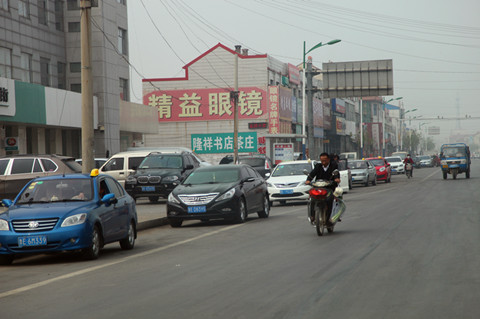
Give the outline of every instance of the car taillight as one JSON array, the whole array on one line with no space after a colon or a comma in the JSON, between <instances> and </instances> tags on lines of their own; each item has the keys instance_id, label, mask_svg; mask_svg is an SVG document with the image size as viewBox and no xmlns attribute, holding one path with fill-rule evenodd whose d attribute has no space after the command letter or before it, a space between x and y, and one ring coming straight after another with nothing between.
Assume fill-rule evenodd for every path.
<instances>
[{"instance_id":1,"label":"car taillight","mask_svg":"<svg viewBox=\"0 0 480 319\"><path fill-rule=\"evenodd\" d=\"M268 161L265 161L265 169L268 169L266 170L270 169L270 165L269 165Z\"/></svg>"},{"instance_id":2,"label":"car taillight","mask_svg":"<svg viewBox=\"0 0 480 319\"><path fill-rule=\"evenodd\" d=\"M315 198L319 197L323 197L327 195L328 191L325 189L316 189L312 188L309 192L309 194L310 196Z\"/></svg>"}]
</instances>

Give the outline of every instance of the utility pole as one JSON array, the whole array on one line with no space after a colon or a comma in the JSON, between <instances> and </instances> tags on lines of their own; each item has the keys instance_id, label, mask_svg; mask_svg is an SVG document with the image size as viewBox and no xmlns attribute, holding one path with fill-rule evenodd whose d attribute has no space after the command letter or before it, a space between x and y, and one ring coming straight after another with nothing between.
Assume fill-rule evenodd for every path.
<instances>
[{"instance_id":1,"label":"utility pole","mask_svg":"<svg viewBox=\"0 0 480 319\"><path fill-rule=\"evenodd\" d=\"M233 98L234 102L234 163L237 164L238 162L238 98L239 94L238 89L238 57L240 49L239 45L236 46L236 50L235 58L234 83L234 91L231 92L231 98Z\"/></svg>"},{"instance_id":2,"label":"utility pole","mask_svg":"<svg viewBox=\"0 0 480 319\"><path fill-rule=\"evenodd\" d=\"M91 55L91 13L92 1L80 0L81 16L81 86L82 108L82 128L81 132L82 140L82 173L89 173L94 167L94 155L93 157L94 141L93 114L93 91L92 78Z\"/></svg>"},{"instance_id":3,"label":"utility pole","mask_svg":"<svg viewBox=\"0 0 480 319\"><path fill-rule=\"evenodd\" d=\"M308 130L307 134L309 158L314 159L318 157L317 150L315 146L314 129L314 123L313 100L313 94L321 90L313 87L313 76L322 73L320 72L312 71L312 58L308 57L307 63L306 74L306 82L307 86L306 89L307 99L308 121Z\"/></svg>"}]
</instances>

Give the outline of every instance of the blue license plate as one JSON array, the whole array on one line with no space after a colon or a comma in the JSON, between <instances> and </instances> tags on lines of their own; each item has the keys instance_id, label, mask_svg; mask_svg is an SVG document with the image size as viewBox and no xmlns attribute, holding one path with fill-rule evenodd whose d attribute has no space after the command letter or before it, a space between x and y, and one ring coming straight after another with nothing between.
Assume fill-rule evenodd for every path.
<instances>
[{"instance_id":1,"label":"blue license plate","mask_svg":"<svg viewBox=\"0 0 480 319\"><path fill-rule=\"evenodd\" d=\"M142 191L145 192L153 192L155 191L155 187L153 186L142 186Z\"/></svg>"},{"instance_id":2,"label":"blue license plate","mask_svg":"<svg viewBox=\"0 0 480 319\"><path fill-rule=\"evenodd\" d=\"M459 168L459 165L457 164L452 164L454 165L449 165L449 168Z\"/></svg>"},{"instance_id":3,"label":"blue license plate","mask_svg":"<svg viewBox=\"0 0 480 319\"><path fill-rule=\"evenodd\" d=\"M47 244L47 237L45 236L30 236L26 237L19 237L18 240L18 245L19 247L32 246L46 246Z\"/></svg>"},{"instance_id":4,"label":"blue license plate","mask_svg":"<svg viewBox=\"0 0 480 319\"><path fill-rule=\"evenodd\" d=\"M188 213L205 213L206 211L206 206L189 206L188 209Z\"/></svg>"},{"instance_id":5,"label":"blue license plate","mask_svg":"<svg viewBox=\"0 0 480 319\"><path fill-rule=\"evenodd\" d=\"M293 189L288 189L284 190L280 190L280 194L291 194L293 193Z\"/></svg>"}]
</instances>

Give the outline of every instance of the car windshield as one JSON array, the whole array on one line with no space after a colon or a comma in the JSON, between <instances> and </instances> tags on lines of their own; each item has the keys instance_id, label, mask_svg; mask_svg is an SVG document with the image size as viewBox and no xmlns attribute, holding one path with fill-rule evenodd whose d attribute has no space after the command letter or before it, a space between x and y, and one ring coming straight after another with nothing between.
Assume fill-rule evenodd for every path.
<instances>
[{"instance_id":1,"label":"car windshield","mask_svg":"<svg viewBox=\"0 0 480 319\"><path fill-rule=\"evenodd\" d=\"M445 157L461 157L465 156L465 151L463 148L455 147L448 147L450 148L445 148L443 149L443 153Z\"/></svg>"},{"instance_id":2,"label":"car windshield","mask_svg":"<svg viewBox=\"0 0 480 319\"><path fill-rule=\"evenodd\" d=\"M393 158L386 158L386 160L388 163L397 162L402 162L401 158L395 157Z\"/></svg>"},{"instance_id":3,"label":"car windshield","mask_svg":"<svg viewBox=\"0 0 480 319\"><path fill-rule=\"evenodd\" d=\"M235 182L239 180L239 173L238 169L222 169L220 170L198 170L191 173L186 179L183 184L194 185L204 184L225 183L230 183Z\"/></svg>"},{"instance_id":4,"label":"car windshield","mask_svg":"<svg viewBox=\"0 0 480 319\"><path fill-rule=\"evenodd\" d=\"M376 166L384 166L385 164L383 159L373 159L369 161L372 163Z\"/></svg>"},{"instance_id":5,"label":"car windshield","mask_svg":"<svg viewBox=\"0 0 480 319\"><path fill-rule=\"evenodd\" d=\"M419 159L422 160L429 160L432 158L429 156L420 156Z\"/></svg>"},{"instance_id":6,"label":"car windshield","mask_svg":"<svg viewBox=\"0 0 480 319\"><path fill-rule=\"evenodd\" d=\"M93 197L93 188L91 179L53 179L41 181L34 181L29 184L20 195L17 205L18 204L47 203L61 201L90 201Z\"/></svg>"},{"instance_id":7,"label":"car windshield","mask_svg":"<svg viewBox=\"0 0 480 319\"><path fill-rule=\"evenodd\" d=\"M245 158L239 157L239 163L249 165L253 167L257 167L264 166L265 164L265 159L263 158Z\"/></svg>"},{"instance_id":8,"label":"car windshield","mask_svg":"<svg viewBox=\"0 0 480 319\"><path fill-rule=\"evenodd\" d=\"M182 157L179 155L148 155L137 168L142 169L149 169L174 168L179 169L177 168L182 168L183 164Z\"/></svg>"},{"instance_id":9,"label":"car windshield","mask_svg":"<svg viewBox=\"0 0 480 319\"><path fill-rule=\"evenodd\" d=\"M312 169L312 168L311 164L307 163L300 163L298 164L278 164L273 173L272 174L273 177L287 176L296 175L304 175L303 171L306 170L310 173Z\"/></svg>"},{"instance_id":10,"label":"car windshield","mask_svg":"<svg viewBox=\"0 0 480 319\"><path fill-rule=\"evenodd\" d=\"M350 162L350 168L353 169L366 169L367 167L367 163L364 161L354 161Z\"/></svg>"}]
</instances>

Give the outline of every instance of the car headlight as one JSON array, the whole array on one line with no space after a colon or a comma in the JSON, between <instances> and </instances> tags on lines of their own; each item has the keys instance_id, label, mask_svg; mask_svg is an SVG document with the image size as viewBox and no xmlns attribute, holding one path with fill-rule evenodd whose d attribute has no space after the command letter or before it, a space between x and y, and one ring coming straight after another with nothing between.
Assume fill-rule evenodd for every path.
<instances>
[{"instance_id":1,"label":"car headlight","mask_svg":"<svg viewBox=\"0 0 480 319\"><path fill-rule=\"evenodd\" d=\"M85 213L81 213L83 214L77 214L69 217L64 220L61 226L61 227L65 227L83 224L86 220L87 214Z\"/></svg>"},{"instance_id":2,"label":"car headlight","mask_svg":"<svg viewBox=\"0 0 480 319\"><path fill-rule=\"evenodd\" d=\"M172 203L179 204L180 204L180 203L173 194L174 193L170 193L168 196L168 197L167 201Z\"/></svg>"},{"instance_id":3,"label":"car headlight","mask_svg":"<svg viewBox=\"0 0 480 319\"><path fill-rule=\"evenodd\" d=\"M126 180L125 183L130 184L136 184L137 182L137 178L132 175L129 175Z\"/></svg>"},{"instance_id":4,"label":"car headlight","mask_svg":"<svg viewBox=\"0 0 480 319\"><path fill-rule=\"evenodd\" d=\"M169 176L162 178L162 182L171 182L175 181L179 179L179 177L175 175L171 176Z\"/></svg>"},{"instance_id":5,"label":"car headlight","mask_svg":"<svg viewBox=\"0 0 480 319\"><path fill-rule=\"evenodd\" d=\"M9 229L9 225L7 221L2 219L0 219L0 231L8 231Z\"/></svg>"},{"instance_id":6,"label":"car headlight","mask_svg":"<svg viewBox=\"0 0 480 319\"><path fill-rule=\"evenodd\" d=\"M231 189L216 199L216 201L220 201L232 198L233 197L235 193L235 189L233 188Z\"/></svg>"},{"instance_id":7,"label":"car headlight","mask_svg":"<svg viewBox=\"0 0 480 319\"><path fill-rule=\"evenodd\" d=\"M445 160L441 160L441 165L447 165L447 161Z\"/></svg>"},{"instance_id":8,"label":"car headlight","mask_svg":"<svg viewBox=\"0 0 480 319\"><path fill-rule=\"evenodd\" d=\"M382 172L386 171L385 170L385 167L381 167L379 171Z\"/></svg>"}]
</instances>

